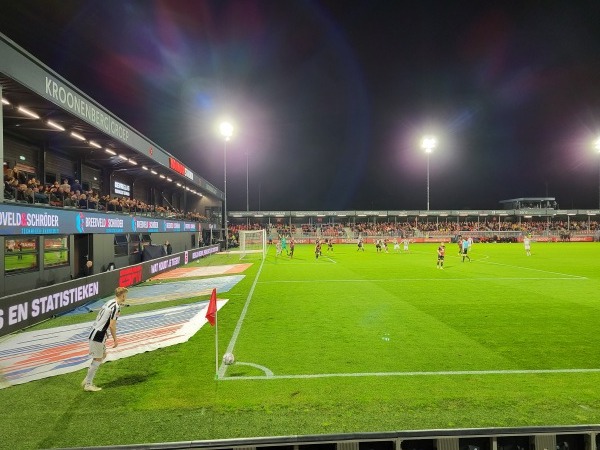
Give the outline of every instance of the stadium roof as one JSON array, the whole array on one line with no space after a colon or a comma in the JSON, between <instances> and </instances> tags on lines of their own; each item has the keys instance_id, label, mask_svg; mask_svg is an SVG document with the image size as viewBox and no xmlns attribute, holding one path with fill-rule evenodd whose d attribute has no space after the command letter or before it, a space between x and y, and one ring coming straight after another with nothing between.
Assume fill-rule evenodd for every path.
<instances>
[{"instance_id":1,"label":"stadium roof","mask_svg":"<svg viewBox=\"0 0 600 450\"><path fill-rule=\"evenodd\" d=\"M191 170L155 143L138 132L9 39L0 32L0 87L2 95L2 109L4 133L8 136L12 135L36 144L47 143L52 150L82 160L87 164L114 170L125 169L133 176L152 178L152 183L172 187L172 182L158 177L144 168L153 169L190 188L198 189L198 193L222 200L224 196L220 190Z\"/></svg>"}]
</instances>

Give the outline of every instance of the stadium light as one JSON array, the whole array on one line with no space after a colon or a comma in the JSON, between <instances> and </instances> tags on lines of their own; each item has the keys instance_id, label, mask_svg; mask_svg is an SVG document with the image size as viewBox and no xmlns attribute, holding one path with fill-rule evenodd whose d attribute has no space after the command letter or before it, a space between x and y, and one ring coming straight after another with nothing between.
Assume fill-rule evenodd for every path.
<instances>
[{"instance_id":1,"label":"stadium light","mask_svg":"<svg viewBox=\"0 0 600 450\"><path fill-rule=\"evenodd\" d=\"M598 137L595 141L594 143L594 147L599 154L600 154L600 137ZM599 210L600 208L600 156L599 158Z\"/></svg>"},{"instance_id":2,"label":"stadium light","mask_svg":"<svg viewBox=\"0 0 600 450\"><path fill-rule=\"evenodd\" d=\"M233 134L233 125L228 122L221 122L219 129L220 133L224 139L224 196L223 219L224 234L225 244L225 250L228 251L228 233L227 210L227 172L226 165L227 143L231 138Z\"/></svg>"},{"instance_id":3,"label":"stadium light","mask_svg":"<svg viewBox=\"0 0 600 450\"><path fill-rule=\"evenodd\" d=\"M433 136L425 136L422 140L421 145L422 149L424 149L426 153L427 157L427 211L431 210L430 209L430 172L429 168L430 164L430 155L437 146L437 139Z\"/></svg>"}]
</instances>

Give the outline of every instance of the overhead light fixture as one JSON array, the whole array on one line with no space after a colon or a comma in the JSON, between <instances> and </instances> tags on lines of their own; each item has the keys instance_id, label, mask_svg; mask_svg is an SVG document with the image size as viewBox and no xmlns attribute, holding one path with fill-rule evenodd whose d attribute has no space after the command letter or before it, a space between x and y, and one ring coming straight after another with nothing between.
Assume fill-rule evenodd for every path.
<instances>
[{"instance_id":1,"label":"overhead light fixture","mask_svg":"<svg viewBox=\"0 0 600 450\"><path fill-rule=\"evenodd\" d=\"M75 138L81 141L85 141L86 139L85 137L80 134L75 132L71 132L70 135Z\"/></svg>"},{"instance_id":2,"label":"overhead light fixture","mask_svg":"<svg viewBox=\"0 0 600 450\"><path fill-rule=\"evenodd\" d=\"M128 161L128 158L126 156L119 154L118 157L123 160L126 161Z\"/></svg>"},{"instance_id":3,"label":"overhead light fixture","mask_svg":"<svg viewBox=\"0 0 600 450\"><path fill-rule=\"evenodd\" d=\"M6 105L10 105L10 103L7 99L3 98L2 99L2 104Z\"/></svg>"},{"instance_id":4,"label":"overhead light fixture","mask_svg":"<svg viewBox=\"0 0 600 450\"><path fill-rule=\"evenodd\" d=\"M40 116L33 112L21 106L20 105L17 109L24 114L30 117L35 119L39 119L40 117Z\"/></svg>"},{"instance_id":5,"label":"overhead light fixture","mask_svg":"<svg viewBox=\"0 0 600 450\"><path fill-rule=\"evenodd\" d=\"M127 159L129 160L127 161L133 165L138 165L138 164L135 160L131 159Z\"/></svg>"},{"instance_id":6,"label":"overhead light fixture","mask_svg":"<svg viewBox=\"0 0 600 450\"><path fill-rule=\"evenodd\" d=\"M47 124L50 126L60 131L65 131L65 128L58 124L48 119Z\"/></svg>"},{"instance_id":7,"label":"overhead light fixture","mask_svg":"<svg viewBox=\"0 0 600 450\"><path fill-rule=\"evenodd\" d=\"M182 186L181 183L178 182L176 183L178 187L181 187Z\"/></svg>"},{"instance_id":8,"label":"overhead light fixture","mask_svg":"<svg viewBox=\"0 0 600 450\"><path fill-rule=\"evenodd\" d=\"M161 174L158 176L163 179L165 178L165 175Z\"/></svg>"},{"instance_id":9,"label":"overhead light fixture","mask_svg":"<svg viewBox=\"0 0 600 450\"><path fill-rule=\"evenodd\" d=\"M93 141L89 141L89 144L94 147L97 148L103 148L99 144Z\"/></svg>"},{"instance_id":10,"label":"overhead light fixture","mask_svg":"<svg viewBox=\"0 0 600 450\"><path fill-rule=\"evenodd\" d=\"M147 166L143 165L142 164L142 169L147 170L145 171L149 170Z\"/></svg>"},{"instance_id":11,"label":"overhead light fixture","mask_svg":"<svg viewBox=\"0 0 600 450\"><path fill-rule=\"evenodd\" d=\"M154 170L151 170L151 173L155 175L159 174Z\"/></svg>"},{"instance_id":12,"label":"overhead light fixture","mask_svg":"<svg viewBox=\"0 0 600 450\"><path fill-rule=\"evenodd\" d=\"M172 182L173 180L169 177L165 178L168 180L166 181Z\"/></svg>"},{"instance_id":13,"label":"overhead light fixture","mask_svg":"<svg viewBox=\"0 0 600 450\"><path fill-rule=\"evenodd\" d=\"M105 148L105 152L110 154L112 155L116 155L116 152L108 148Z\"/></svg>"}]
</instances>

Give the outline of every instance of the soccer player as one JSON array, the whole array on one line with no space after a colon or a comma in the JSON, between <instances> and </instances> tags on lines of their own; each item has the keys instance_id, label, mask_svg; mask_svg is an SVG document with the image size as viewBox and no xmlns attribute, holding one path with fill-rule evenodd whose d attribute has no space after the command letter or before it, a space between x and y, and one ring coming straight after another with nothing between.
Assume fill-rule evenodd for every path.
<instances>
[{"instance_id":1,"label":"soccer player","mask_svg":"<svg viewBox=\"0 0 600 450\"><path fill-rule=\"evenodd\" d=\"M409 242L410 242L408 238L405 238L403 241L403 250L406 252L410 251L409 250Z\"/></svg>"},{"instance_id":2,"label":"soccer player","mask_svg":"<svg viewBox=\"0 0 600 450\"><path fill-rule=\"evenodd\" d=\"M331 251L333 252L333 244L332 239L328 239L327 241L326 239L327 245L327 250L328 252Z\"/></svg>"},{"instance_id":3,"label":"soccer player","mask_svg":"<svg viewBox=\"0 0 600 450\"><path fill-rule=\"evenodd\" d=\"M316 240L315 249L315 256L317 260L318 258L318 257L322 255L321 250L321 244L319 239Z\"/></svg>"},{"instance_id":4,"label":"soccer player","mask_svg":"<svg viewBox=\"0 0 600 450\"><path fill-rule=\"evenodd\" d=\"M375 243L376 248L376 252L379 253L381 250L381 240L379 239L377 239Z\"/></svg>"},{"instance_id":5,"label":"soccer player","mask_svg":"<svg viewBox=\"0 0 600 450\"><path fill-rule=\"evenodd\" d=\"M276 256L280 256L282 252L282 246L281 241L278 241L276 244Z\"/></svg>"},{"instance_id":6,"label":"soccer player","mask_svg":"<svg viewBox=\"0 0 600 450\"><path fill-rule=\"evenodd\" d=\"M394 250L396 253L399 252L400 246L396 237L393 241L394 247L393 245Z\"/></svg>"},{"instance_id":7,"label":"soccer player","mask_svg":"<svg viewBox=\"0 0 600 450\"><path fill-rule=\"evenodd\" d=\"M291 238L289 243L290 245L290 250L289 254L290 258L293 258L295 247L295 242L293 238Z\"/></svg>"},{"instance_id":8,"label":"soccer player","mask_svg":"<svg viewBox=\"0 0 600 450\"><path fill-rule=\"evenodd\" d=\"M525 235L523 239L523 242L526 253L527 256L531 256L531 248L530 237L527 235Z\"/></svg>"},{"instance_id":9,"label":"soccer player","mask_svg":"<svg viewBox=\"0 0 600 450\"><path fill-rule=\"evenodd\" d=\"M357 251L363 251L364 253L364 243L361 237L360 239L359 237L358 242L358 246Z\"/></svg>"},{"instance_id":10,"label":"soccer player","mask_svg":"<svg viewBox=\"0 0 600 450\"><path fill-rule=\"evenodd\" d=\"M463 263L466 257L469 261L470 262L471 260L469 256L468 255L469 244L467 239L462 239L461 243L462 249L462 261Z\"/></svg>"},{"instance_id":11,"label":"soccer player","mask_svg":"<svg viewBox=\"0 0 600 450\"><path fill-rule=\"evenodd\" d=\"M445 247L444 243L441 243L437 250L437 266L435 266L439 269L444 269L443 264L444 266L445 251Z\"/></svg>"},{"instance_id":12,"label":"soccer player","mask_svg":"<svg viewBox=\"0 0 600 450\"><path fill-rule=\"evenodd\" d=\"M282 251L284 250L286 251L286 255L290 255L289 254L287 246L287 241L285 235L282 235L280 242L281 240Z\"/></svg>"},{"instance_id":13,"label":"soccer player","mask_svg":"<svg viewBox=\"0 0 600 450\"><path fill-rule=\"evenodd\" d=\"M106 345L107 331L110 332L113 342L113 349L118 346L116 322L120 314L120 310L125 301L128 289L124 287L117 287L115 291L116 298L111 299L105 303L99 312L93 324L89 337L89 353L93 358L86 376L81 384L85 391L92 392L100 391L102 388L98 387L93 384L93 380L100 365L106 357Z\"/></svg>"}]
</instances>

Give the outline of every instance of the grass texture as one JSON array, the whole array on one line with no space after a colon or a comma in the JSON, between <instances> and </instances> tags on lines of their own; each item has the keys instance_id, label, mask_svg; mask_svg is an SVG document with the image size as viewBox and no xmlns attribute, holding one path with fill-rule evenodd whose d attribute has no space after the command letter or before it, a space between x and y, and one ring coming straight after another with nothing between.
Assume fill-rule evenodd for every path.
<instances>
[{"instance_id":1,"label":"grass texture","mask_svg":"<svg viewBox=\"0 0 600 450\"><path fill-rule=\"evenodd\" d=\"M47 448L249 437L454 428L587 424L600 423L600 353L599 312L600 248L598 243L533 243L532 256L526 257L522 244L475 244L471 254L472 262L462 262L455 245L448 245L444 270L436 269L436 244L412 244L409 253L377 253L371 244L360 254L354 245L339 245L316 260L312 246L297 245L295 257L277 256L271 247L263 264L254 256L243 280L231 291L218 296L230 300L219 313L219 346L221 355L231 345L237 361L215 381L214 328L205 325L189 342L102 365L95 380L104 390L95 394L81 391L82 371L0 390L0 448ZM200 300L196 298L124 308L126 314ZM218 265L239 262L239 255L215 255L193 264ZM50 327L90 320L90 316L70 316L47 321L39 327Z\"/></svg>"}]
</instances>

